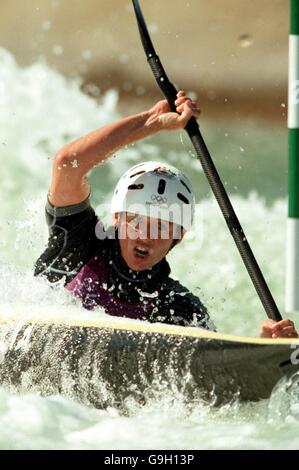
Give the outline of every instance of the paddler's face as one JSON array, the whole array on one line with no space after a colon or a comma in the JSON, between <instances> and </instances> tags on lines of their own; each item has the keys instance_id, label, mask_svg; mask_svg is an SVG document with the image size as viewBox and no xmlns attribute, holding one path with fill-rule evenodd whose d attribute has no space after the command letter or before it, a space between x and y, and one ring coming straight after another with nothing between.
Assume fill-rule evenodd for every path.
<instances>
[{"instance_id":1,"label":"paddler's face","mask_svg":"<svg viewBox=\"0 0 299 470\"><path fill-rule=\"evenodd\" d=\"M122 213L121 216L115 214L114 219L114 223L118 226L120 247L122 256L129 268L135 271L143 271L151 268L162 260L167 254L174 244L180 242L184 234L180 227L175 224L159 219L152 218L129 213Z\"/></svg>"}]
</instances>

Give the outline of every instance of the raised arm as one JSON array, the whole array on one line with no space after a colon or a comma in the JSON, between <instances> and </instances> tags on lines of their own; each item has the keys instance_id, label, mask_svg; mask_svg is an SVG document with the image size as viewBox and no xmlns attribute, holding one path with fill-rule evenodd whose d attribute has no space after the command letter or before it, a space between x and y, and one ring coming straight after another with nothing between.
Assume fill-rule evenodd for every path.
<instances>
[{"instance_id":1,"label":"raised arm","mask_svg":"<svg viewBox=\"0 0 299 470\"><path fill-rule=\"evenodd\" d=\"M54 160L52 179L49 194L49 200L54 207L63 207L79 203L86 199L90 192L89 185L86 177L87 173L121 148L163 130L172 130L184 128L192 116L198 117L199 111L194 103L187 98L184 92L180 91L176 102L177 112L171 112L167 101L159 101L153 108L148 111L122 119L97 130L69 144L60 150Z\"/></svg>"}]
</instances>

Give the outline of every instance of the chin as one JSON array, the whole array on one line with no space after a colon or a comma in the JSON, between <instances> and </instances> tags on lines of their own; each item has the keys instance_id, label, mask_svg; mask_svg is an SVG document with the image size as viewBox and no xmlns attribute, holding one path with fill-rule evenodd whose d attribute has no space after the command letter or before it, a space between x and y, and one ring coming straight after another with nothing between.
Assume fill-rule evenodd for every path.
<instances>
[{"instance_id":1,"label":"chin","mask_svg":"<svg viewBox=\"0 0 299 470\"><path fill-rule=\"evenodd\" d=\"M139 271L144 271L150 269L152 266L149 259L143 259L135 258L134 256L126 258L124 257L123 257L127 265L131 270L141 272Z\"/></svg>"},{"instance_id":2,"label":"chin","mask_svg":"<svg viewBox=\"0 0 299 470\"><path fill-rule=\"evenodd\" d=\"M126 260L126 262L128 266L131 270L141 272L139 271L144 271L148 269L150 269L150 267L152 267L147 264L136 262L127 262Z\"/></svg>"}]
</instances>

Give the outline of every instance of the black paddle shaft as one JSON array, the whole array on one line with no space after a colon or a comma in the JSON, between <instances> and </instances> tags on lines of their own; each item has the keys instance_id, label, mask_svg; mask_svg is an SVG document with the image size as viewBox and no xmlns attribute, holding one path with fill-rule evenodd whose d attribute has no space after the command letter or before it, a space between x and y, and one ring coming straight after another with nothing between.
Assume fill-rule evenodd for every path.
<instances>
[{"instance_id":1,"label":"black paddle shaft","mask_svg":"<svg viewBox=\"0 0 299 470\"><path fill-rule=\"evenodd\" d=\"M192 116L185 129L189 136L195 149L211 188L223 214L225 220L234 240L251 279L268 317L277 321L283 320L266 282L245 235L215 166L200 131L197 121ZM176 111L175 102L177 98L177 90L169 80L161 62L155 51L139 4L138 0L132 0L137 20L142 42L149 64L159 87L166 98L172 110Z\"/></svg>"}]
</instances>

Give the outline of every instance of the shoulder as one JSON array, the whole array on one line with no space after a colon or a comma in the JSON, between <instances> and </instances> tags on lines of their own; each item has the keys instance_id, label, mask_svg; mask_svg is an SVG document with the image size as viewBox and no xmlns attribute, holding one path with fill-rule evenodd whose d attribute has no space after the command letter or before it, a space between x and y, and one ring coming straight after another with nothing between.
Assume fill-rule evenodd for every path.
<instances>
[{"instance_id":1,"label":"shoulder","mask_svg":"<svg viewBox=\"0 0 299 470\"><path fill-rule=\"evenodd\" d=\"M100 247L101 241L97 236L96 228L99 221L88 199L80 203L72 206L62 207L56 207L47 202L46 209L46 218L49 230L49 235L47 247L35 264L35 275L43 275L47 277L50 282L55 282L64 277L67 283L76 276L84 264L86 264Z\"/></svg>"}]
</instances>

